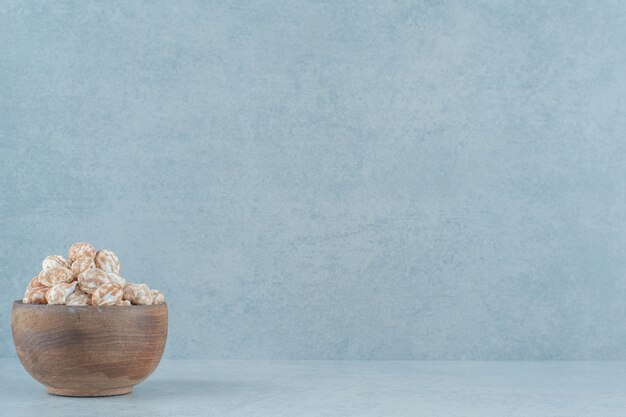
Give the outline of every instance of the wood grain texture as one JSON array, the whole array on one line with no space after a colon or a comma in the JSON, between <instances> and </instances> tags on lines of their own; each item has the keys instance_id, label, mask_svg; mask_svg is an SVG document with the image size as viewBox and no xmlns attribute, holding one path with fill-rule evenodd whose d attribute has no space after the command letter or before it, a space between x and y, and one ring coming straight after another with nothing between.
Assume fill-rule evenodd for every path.
<instances>
[{"instance_id":1,"label":"wood grain texture","mask_svg":"<svg viewBox=\"0 0 626 417\"><path fill-rule=\"evenodd\" d=\"M50 394L76 396L96 396L117 395L131 392L133 387L148 377L158 365L165 347L168 329L168 310L166 304L150 306L118 306L108 307L23 304L19 301L14 301L12 313L12 334L17 353L24 367L36 380L45 385Z\"/></svg>"}]
</instances>

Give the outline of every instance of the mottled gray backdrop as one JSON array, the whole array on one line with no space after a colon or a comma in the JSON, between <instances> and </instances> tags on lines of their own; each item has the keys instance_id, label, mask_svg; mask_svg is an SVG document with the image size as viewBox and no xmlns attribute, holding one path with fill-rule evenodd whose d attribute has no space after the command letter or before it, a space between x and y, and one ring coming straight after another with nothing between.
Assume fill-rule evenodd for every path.
<instances>
[{"instance_id":1,"label":"mottled gray backdrop","mask_svg":"<svg viewBox=\"0 0 626 417\"><path fill-rule=\"evenodd\" d=\"M34 2L0 1L0 328L0 356L14 356L9 327L10 307L47 254L64 254L71 242L84 239L119 253L125 278L164 290L170 306L169 357L194 358L499 359L626 359L626 3L618 1L481 1L473 2L347 1L118 2L82 1Z\"/></svg>"}]
</instances>

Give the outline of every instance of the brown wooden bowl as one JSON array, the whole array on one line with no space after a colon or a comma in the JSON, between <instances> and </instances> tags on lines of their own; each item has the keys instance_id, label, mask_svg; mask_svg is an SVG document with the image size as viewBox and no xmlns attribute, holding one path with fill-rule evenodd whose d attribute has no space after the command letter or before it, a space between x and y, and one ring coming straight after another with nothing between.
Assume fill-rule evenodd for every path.
<instances>
[{"instance_id":1,"label":"brown wooden bowl","mask_svg":"<svg viewBox=\"0 0 626 417\"><path fill-rule=\"evenodd\" d=\"M45 385L48 393L66 396L110 396L130 393L135 385L147 378L156 368L162 356L166 343L168 327L168 310L166 304L150 306L117 306L109 307L24 304L20 301L14 301L12 312L12 334L17 353L24 367L33 378Z\"/></svg>"}]
</instances>

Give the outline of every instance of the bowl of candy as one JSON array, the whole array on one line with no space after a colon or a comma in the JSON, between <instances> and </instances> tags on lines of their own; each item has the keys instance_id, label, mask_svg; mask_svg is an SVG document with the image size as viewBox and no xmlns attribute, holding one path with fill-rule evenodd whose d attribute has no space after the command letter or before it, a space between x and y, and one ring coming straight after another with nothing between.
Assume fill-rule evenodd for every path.
<instances>
[{"instance_id":1,"label":"bowl of candy","mask_svg":"<svg viewBox=\"0 0 626 417\"><path fill-rule=\"evenodd\" d=\"M14 344L21 363L30 375L45 386L48 393L66 396L110 396L130 393L135 385L146 379L158 366L166 344L168 325L168 310L162 293L143 284L128 283L120 274L120 263L116 255L110 250L96 251L92 244L80 242L71 246L67 260L57 255L45 257L41 272L30 280L23 298L13 303L11 324Z\"/></svg>"}]
</instances>

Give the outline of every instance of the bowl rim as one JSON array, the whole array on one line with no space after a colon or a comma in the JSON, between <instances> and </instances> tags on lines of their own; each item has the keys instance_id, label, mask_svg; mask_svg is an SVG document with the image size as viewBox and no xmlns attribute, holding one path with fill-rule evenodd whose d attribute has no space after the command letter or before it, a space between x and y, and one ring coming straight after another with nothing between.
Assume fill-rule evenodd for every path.
<instances>
[{"instance_id":1,"label":"bowl rim","mask_svg":"<svg viewBox=\"0 0 626 417\"><path fill-rule=\"evenodd\" d=\"M39 308L62 309L92 309L111 308L117 310L137 309L152 308L160 308L167 307L167 303L165 302L161 304L151 305L141 305L119 306L95 306L91 305L81 306L73 306L54 304L56 305L40 304L26 304L21 301L23 300L15 300L13 303L14 306L20 306L26 308Z\"/></svg>"}]
</instances>

